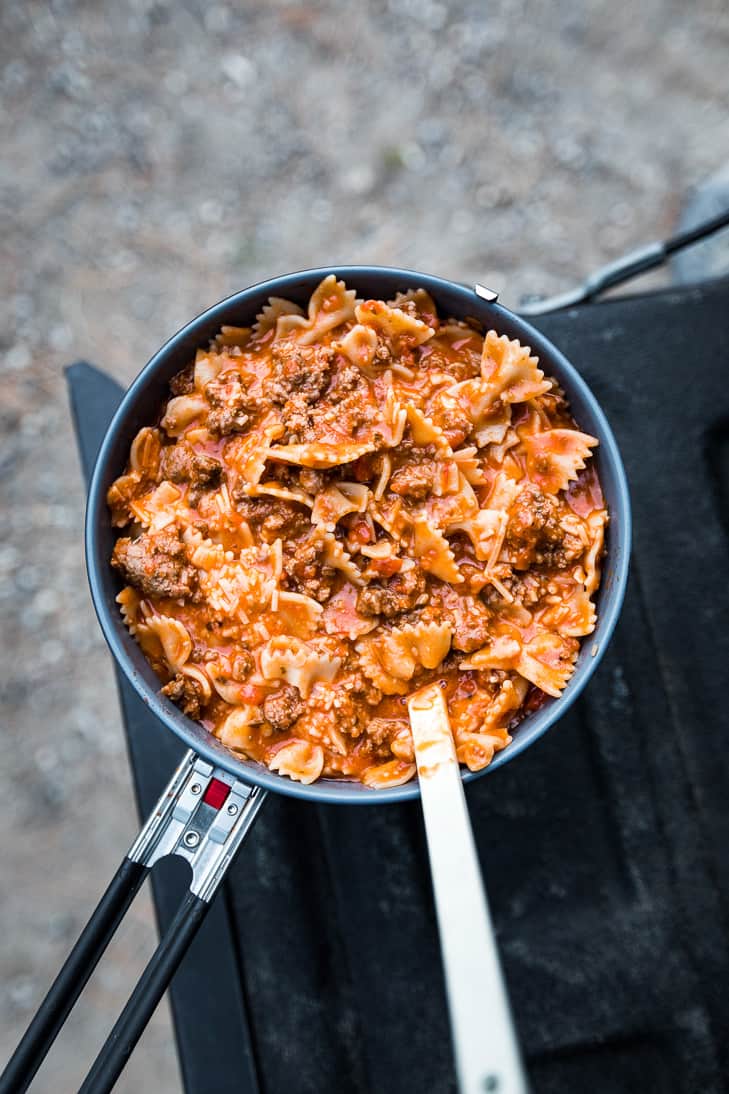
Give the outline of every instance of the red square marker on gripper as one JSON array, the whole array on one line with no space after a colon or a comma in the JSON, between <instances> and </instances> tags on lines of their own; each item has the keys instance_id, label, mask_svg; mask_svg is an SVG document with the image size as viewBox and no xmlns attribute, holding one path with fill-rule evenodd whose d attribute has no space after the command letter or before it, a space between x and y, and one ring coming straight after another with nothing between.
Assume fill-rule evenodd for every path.
<instances>
[{"instance_id":1,"label":"red square marker on gripper","mask_svg":"<svg viewBox=\"0 0 729 1094\"><path fill-rule=\"evenodd\" d=\"M230 786L221 780L212 778L208 786L203 799L204 803L219 811L228 796L230 791Z\"/></svg>"}]
</instances>

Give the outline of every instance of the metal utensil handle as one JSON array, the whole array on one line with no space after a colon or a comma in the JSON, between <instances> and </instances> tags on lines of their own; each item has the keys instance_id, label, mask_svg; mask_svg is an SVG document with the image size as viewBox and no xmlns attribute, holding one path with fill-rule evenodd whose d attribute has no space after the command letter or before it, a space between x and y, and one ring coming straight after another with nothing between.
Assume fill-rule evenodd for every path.
<instances>
[{"instance_id":1,"label":"metal utensil handle","mask_svg":"<svg viewBox=\"0 0 729 1094\"><path fill-rule=\"evenodd\" d=\"M423 806L432 878L451 1018L452 1031L462 1094L484 1094L489 1091L505 1094L526 1094L527 1086L500 963L460 776L456 767L454 779L433 780L432 792L423 794Z\"/></svg>"},{"instance_id":2,"label":"metal utensil handle","mask_svg":"<svg viewBox=\"0 0 729 1094\"><path fill-rule=\"evenodd\" d=\"M436 687L427 702L409 701L409 711L419 771L422 804L451 1021L451 1027L461 1094L527 1094L528 1087L499 958L471 825L442 692Z\"/></svg>"},{"instance_id":3,"label":"metal utensil handle","mask_svg":"<svg viewBox=\"0 0 729 1094\"><path fill-rule=\"evenodd\" d=\"M0 1078L0 1094L24 1094L151 868L160 858L173 854L186 858L192 869L192 881L182 905L148 965L86 1082L94 1082L87 1090L110 1090L203 920L218 887L265 799L265 791L250 787L199 758L193 751L187 752L111 882Z\"/></svg>"},{"instance_id":4,"label":"metal utensil handle","mask_svg":"<svg viewBox=\"0 0 729 1094\"><path fill-rule=\"evenodd\" d=\"M450 1010L453 1037L462 1094L484 1094L489 1091L505 1094L524 1094L528 1091L495 940L461 782L458 777L458 792L436 793L423 801L430 862Z\"/></svg>"}]
</instances>

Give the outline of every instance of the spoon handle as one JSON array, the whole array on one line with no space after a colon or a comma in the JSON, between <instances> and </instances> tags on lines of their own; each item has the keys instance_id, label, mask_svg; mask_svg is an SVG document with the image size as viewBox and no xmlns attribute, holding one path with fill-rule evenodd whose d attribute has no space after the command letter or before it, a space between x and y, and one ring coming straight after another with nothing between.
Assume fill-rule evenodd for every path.
<instances>
[{"instance_id":1,"label":"spoon handle","mask_svg":"<svg viewBox=\"0 0 729 1094\"><path fill-rule=\"evenodd\" d=\"M409 697L408 706L419 776L422 803L449 1006L453 1042L461 1094L527 1094L528 1088L496 945L443 693L437 685L432 685Z\"/></svg>"}]
</instances>

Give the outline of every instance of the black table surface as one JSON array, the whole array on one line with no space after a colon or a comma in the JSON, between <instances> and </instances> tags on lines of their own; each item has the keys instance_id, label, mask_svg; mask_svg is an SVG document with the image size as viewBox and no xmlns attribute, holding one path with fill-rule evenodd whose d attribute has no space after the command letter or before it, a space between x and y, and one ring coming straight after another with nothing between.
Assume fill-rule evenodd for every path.
<instances>
[{"instance_id":1,"label":"black table surface","mask_svg":"<svg viewBox=\"0 0 729 1094\"><path fill-rule=\"evenodd\" d=\"M573 309L540 319L538 324L585 376L610 418L625 459L634 508L635 532L630 586L616 635L591 686L553 731L515 763L468 787L467 794L509 987L535 1094L729 1091L729 731L726 698L729 637L729 280ZM453 1063L423 832L417 803L368 809L318 806L271 796L171 989L178 1048L187 1094L376 1094L455 1091ZM146 815L183 751L120 680L120 695L140 812ZM110 378L86 363L67 370L85 475L122 391ZM168 922L181 888L164 864L154 883L159 922Z\"/></svg>"}]
</instances>

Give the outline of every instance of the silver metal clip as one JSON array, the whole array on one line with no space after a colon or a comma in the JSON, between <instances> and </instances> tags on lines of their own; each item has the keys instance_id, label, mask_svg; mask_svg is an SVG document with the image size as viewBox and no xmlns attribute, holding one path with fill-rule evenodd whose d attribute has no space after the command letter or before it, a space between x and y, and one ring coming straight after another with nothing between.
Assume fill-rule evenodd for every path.
<instances>
[{"instance_id":1,"label":"silver metal clip","mask_svg":"<svg viewBox=\"0 0 729 1094\"><path fill-rule=\"evenodd\" d=\"M150 868L161 858L173 854L186 859L192 867L191 892L207 902L211 900L227 869L254 820L266 795L263 789L251 787L219 768L215 768L190 750L184 758L128 853L128 858Z\"/></svg>"}]
</instances>

